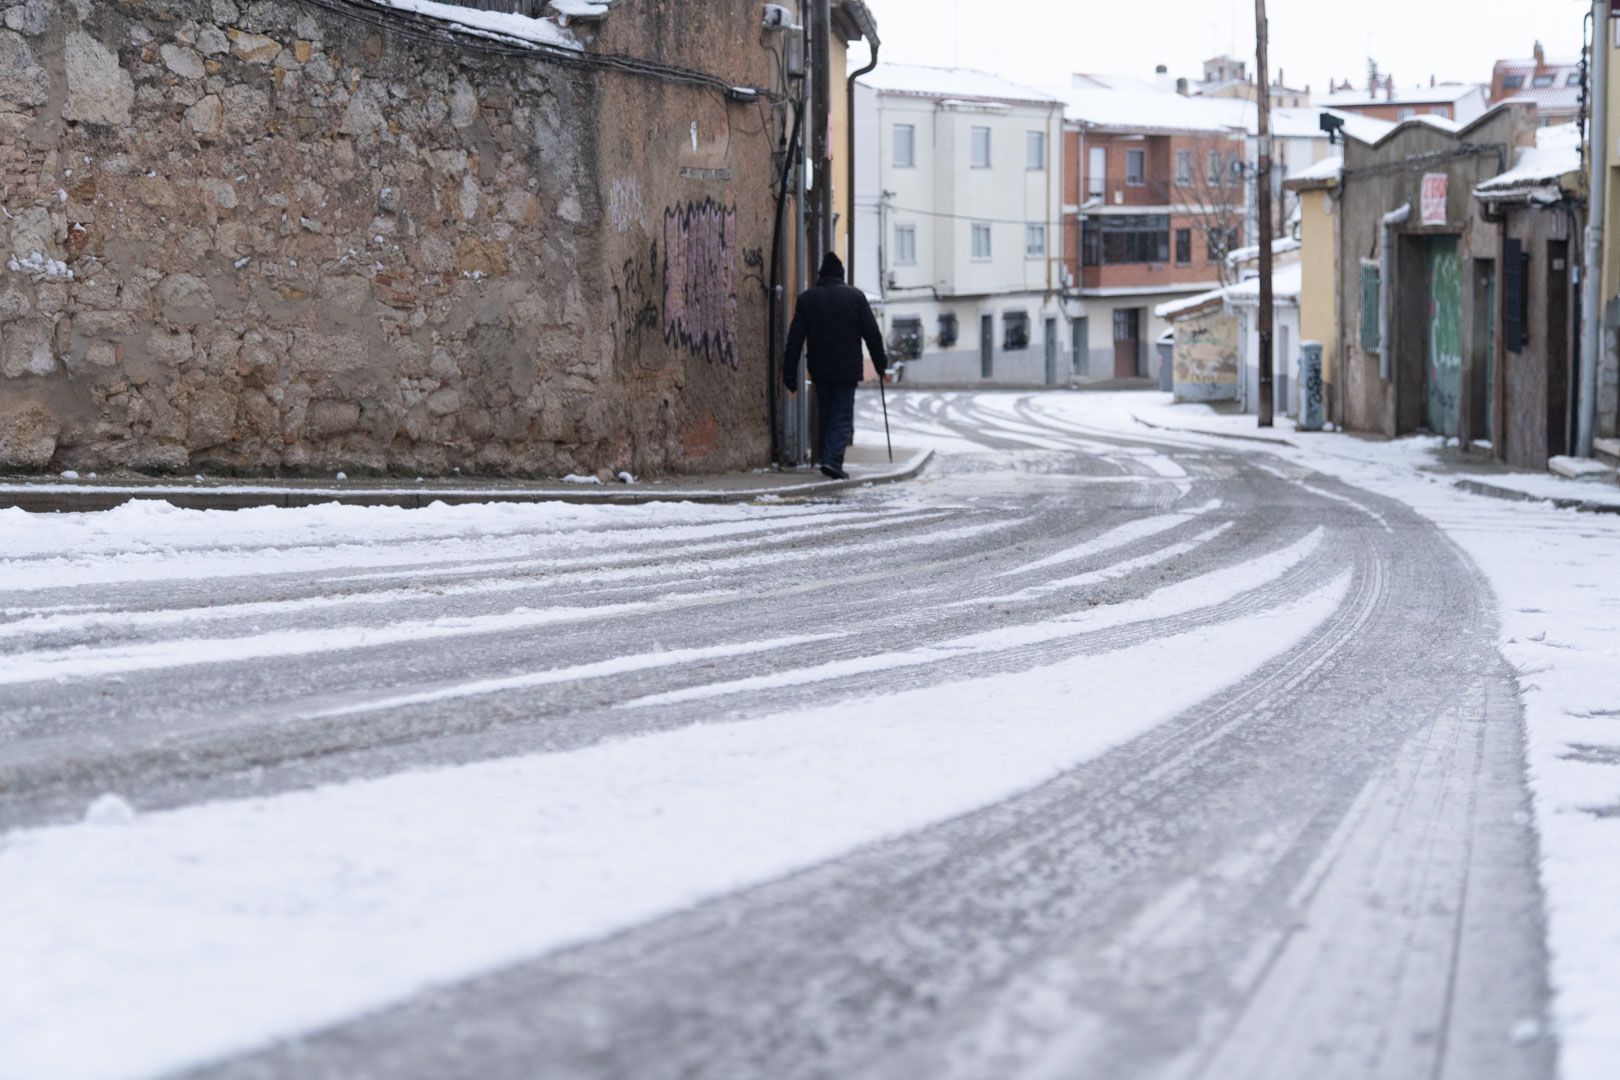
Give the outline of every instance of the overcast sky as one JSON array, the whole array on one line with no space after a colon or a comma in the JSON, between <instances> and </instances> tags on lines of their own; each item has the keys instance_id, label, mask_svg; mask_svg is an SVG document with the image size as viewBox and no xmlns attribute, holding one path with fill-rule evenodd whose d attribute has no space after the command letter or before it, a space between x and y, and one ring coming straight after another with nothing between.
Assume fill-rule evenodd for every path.
<instances>
[{"instance_id":1,"label":"overcast sky","mask_svg":"<svg viewBox=\"0 0 1620 1080\"><path fill-rule=\"evenodd\" d=\"M878 23L883 59L912 63L980 68L1035 85L1065 85L1070 71L1136 74L1151 79L1156 64L1166 64L1174 75L1197 76L1203 60L1230 50L1254 63L1254 0L866 0ZM1528 55L1539 38L1552 56L1577 56L1581 48L1583 17L1591 4L1565 0L1268 0L1271 67L1282 68L1290 85L1323 91L1329 78L1363 83L1369 54L1402 85L1426 84L1430 78L1487 82L1496 58Z\"/></svg>"}]
</instances>

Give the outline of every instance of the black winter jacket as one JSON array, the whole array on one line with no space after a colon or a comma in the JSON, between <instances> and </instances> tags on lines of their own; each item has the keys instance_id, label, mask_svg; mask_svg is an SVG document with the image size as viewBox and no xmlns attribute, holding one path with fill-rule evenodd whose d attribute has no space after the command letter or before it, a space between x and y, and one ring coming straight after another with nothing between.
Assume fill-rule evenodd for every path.
<instances>
[{"instance_id":1,"label":"black winter jacket","mask_svg":"<svg viewBox=\"0 0 1620 1080\"><path fill-rule=\"evenodd\" d=\"M815 286L800 294L788 335L782 379L789 390L797 390L798 363L801 351L808 341L807 367L811 379L820 384L859 383L863 377L861 342L865 341L880 378L887 369L887 359L881 331L864 292L845 283L840 275L823 275Z\"/></svg>"}]
</instances>

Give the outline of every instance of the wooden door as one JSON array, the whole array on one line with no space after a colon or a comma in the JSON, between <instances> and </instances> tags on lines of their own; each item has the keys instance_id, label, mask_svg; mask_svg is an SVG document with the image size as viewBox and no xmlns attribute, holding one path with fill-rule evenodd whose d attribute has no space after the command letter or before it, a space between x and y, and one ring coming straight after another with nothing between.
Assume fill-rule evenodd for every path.
<instances>
[{"instance_id":1,"label":"wooden door","mask_svg":"<svg viewBox=\"0 0 1620 1080\"><path fill-rule=\"evenodd\" d=\"M1114 310L1114 376L1118 379L1135 378L1139 372L1140 344L1140 309L1122 308Z\"/></svg>"}]
</instances>

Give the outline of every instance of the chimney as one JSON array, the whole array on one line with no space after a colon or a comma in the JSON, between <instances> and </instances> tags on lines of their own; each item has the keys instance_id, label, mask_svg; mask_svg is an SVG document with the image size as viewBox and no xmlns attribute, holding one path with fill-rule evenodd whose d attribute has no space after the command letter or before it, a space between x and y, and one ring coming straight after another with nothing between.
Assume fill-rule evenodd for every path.
<instances>
[{"instance_id":1,"label":"chimney","mask_svg":"<svg viewBox=\"0 0 1620 1080\"><path fill-rule=\"evenodd\" d=\"M1185 97L1190 96L1190 86L1188 78L1178 78L1175 85L1176 93L1181 96Z\"/></svg>"},{"instance_id":2,"label":"chimney","mask_svg":"<svg viewBox=\"0 0 1620 1080\"><path fill-rule=\"evenodd\" d=\"M1282 68L1278 67L1274 85L1281 87L1285 85L1284 73Z\"/></svg>"},{"instance_id":3,"label":"chimney","mask_svg":"<svg viewBox=\"0 0 1620 1080\"><path fill-rule=\"evenodd\" d=\"M1545 56L1543 44L1538 40L1534 44L1533 53L1537 70L1545 66Z\"/></svg>"},{"instance_id":4,"label":"chimney","mask_svg":"<svg viewBox=\"0 0 1620 1080\"><path fill-rule=\"evenodd\" d=\"M1393 101L1395 88L1392 74L1385 77L1385 92L1387 101Z\"/></svg>"},{"instance_id":5,"label":"chimney","mask_svg":"<svg viewBox=\"0 0 1620 1080\"><path fill-rule=\"evenodd\" d=\"M1167 92L1172 89L1173 84L1168 74L1168 69L1166 65L1161 64L1156 66L1155 71L1155 85L1158 90L1162 92Z\"/></svg>"}]
</instances>

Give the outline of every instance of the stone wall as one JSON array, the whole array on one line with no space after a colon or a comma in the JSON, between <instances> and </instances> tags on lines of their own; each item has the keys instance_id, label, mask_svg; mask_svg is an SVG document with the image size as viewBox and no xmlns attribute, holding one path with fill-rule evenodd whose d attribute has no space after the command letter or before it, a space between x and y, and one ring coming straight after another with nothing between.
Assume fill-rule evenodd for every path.
<instances>
[{"instance_id":1,"label":"stone wall","mask_svg":"<svg viewBox=\"0 0 1620 1080\"><path fill-rule=\"evenodd\" d=\"M769 110L710 89L493 49L450 31L424 37L363 4L313 6L291 0L0 0L0 467L264 472L366 471L556 475L566 471L723 469L762 463L768 453L763 272L771 216ZM764 85L772 76L752 0L627 0L583 32L588 48L717 72L730 84Z\"/></svg>"}]
</instances>

